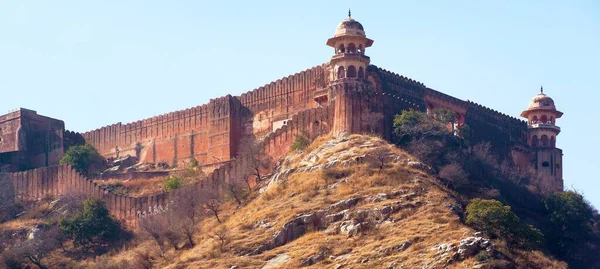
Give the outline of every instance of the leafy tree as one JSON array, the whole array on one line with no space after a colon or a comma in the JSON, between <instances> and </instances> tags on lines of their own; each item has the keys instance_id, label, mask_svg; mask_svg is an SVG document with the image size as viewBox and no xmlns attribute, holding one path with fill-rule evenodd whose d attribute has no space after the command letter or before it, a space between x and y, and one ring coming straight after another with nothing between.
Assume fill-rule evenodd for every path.
<instances>
[{"instance_id":1,"label":"leafy tree","mask_svg":"<svg viewBox=\"0 0 600 269\"><path fill-rule=\"evenodd\" d=\"M510 206L506 206L496 200L487 200L478 198L472 200L468 206L466 211L467 215L466 219L466 223L472 225L476 228L485 231L490 237L502 237L510 244L521 247L529 247L539 245L543 240L543 234L537 229L530 225L521 224L518 216L512 212Z\"/></svg>"},{"instance_id":2,"label":"leafy tree","mask_svg":"<svg viewBox=\"0 0 600 269\"><path fill-rule=\"evenodd\" d=\"M71 217L62 219L59 224L60 231L68 238L73 239L74 246L88 246L94 244L98 244L110 242L115 240L119 237L121 230L120 226L117 221L113 219L105 205L104 201L93 198L87 198L83 204L83 210L75 214Z\"/></svg>"},{"instance_id":3,"label":"leafy tree","mask_svg":"<svg viewBox=\"0 0 600 269\"><path fill-rule=\"evenodd\" d=\"M444 108L438 108L433 110L433 114L437 120L443 123L450 123L452 126L452 134L455 131L454 126L457 120L457 118L456 113L448 109Z\"/></svg>"},{"instance_id":4,"label":"leafy tree","mask_svg":"<svg viewBox=\"0 0 600 269\"><path fill-rule=\"evenodd\" d=\"M548 228L549 233L549 241L556 243L558 248L565 248L570 244L579 242L585 240L592 232L592 227L593 209L584 201L583 196L578 193L571 191L566 191L553 194L544 201L549 214L549 220L551 224Z\"/></svg>"},{"instance_id":5,"label":"leafy tree","mask_svg":"<svg viewBox=\"0 0 600 269\"><path fill-rule=\"evenodd\" d=\"M105 161L104 159L93 146L89 144L84 144L86 145L71 146L60 161L60 164L68 164L82 174L87 175L91 174L93 170L102 167Z\"/></svg>"},{"instance_id":6,"label":"leafy tree","mask_svg":"<svg viewBox=\"0 0 600 269\"><path fill-rule=\"evenodd\" d=\"M164 182L163 184L165 189L168 191L172 191L181 187L181 178L180 178L176 176L169 176Z\"/></svg>"},{"instance_id":7,"label":"leafy tree","mask_svg":"<svg viewBox=\"0 0 600 269\"><path fill-rule=\"evenodd\" d=\"M396 115L393 122L394 129L394 133L397 137L397 141L400 146L405 145L414 140L423 139L434 139L449 135L450 133L443 124L431 117L419 111L409 110L411 111L403 111L400 115Z\"/></svg>"}]
</instances>

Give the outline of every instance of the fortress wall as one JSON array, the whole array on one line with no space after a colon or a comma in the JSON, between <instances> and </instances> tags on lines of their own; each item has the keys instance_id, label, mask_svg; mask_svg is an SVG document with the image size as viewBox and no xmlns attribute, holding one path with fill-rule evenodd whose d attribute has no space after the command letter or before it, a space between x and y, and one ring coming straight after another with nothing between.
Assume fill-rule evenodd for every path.
<instances>
[{"instance_id":1,"label":"fortress wall","mask_svg":"<svg viewBox=\"0 0 600 269\"><path fill-rule=\"evenodd\" d=\"M272 122L287 119L302 110L313 108L318 106L313 99L313 94L315 90L327 87L328 79L326 65L320 65L309 69L270 83L254 90L242 94L239 98L242 105L247 108L249 113L252 118L251 126L246 128L246 132L251 132L255 134L264 133L272 130Z\"/></svg>"},{"instance_id":2,"label":"fortress wall","mask_svg":"<svg viewBox=\"0 0 600 269\"><path fill-rule=\"evenodd\" d=\"M108 158L117 156L117 146L120 156L129 155L136 156L143 162L151 162L156 163L163 162L173 166L177 166L188 161L192 157L196 158L203 164L209 164L229 160L235 149L232 151L230 130L232 121L239 124L239 118L233 118L230 112L235 112L235 117L239 117L240 106L235 104L240 103L229 95L211 100L208 104L166 114L123 125L119 123L108 126L82 134L86 142L96 147L103 156Z\"/></svg>"},{"instance_id":3,"label":"fortress wall","mask_svg":"<svg viewBox=\"0 0 600 269\"><path fill-rule=\"evenodd\" d=\"M40 168L14 173L0 173L0 181L5 180L10 183L13 189L4 191L13 191L15 199L29 201L37 200L47 197L55 197L60 195L64 195L82 193L95 198L102 199L106 202L107 207L116 218L122 221L127 225L135 225L137 213L143 211L144 208L139 207L138 200L142 200L147 197L138 198L115 194L111 193L87 178L80 174L68 165L59 165ZM153 197L164 197L164 195L153 195Z\"/></svg>"},{"instance_id":4,"label":"fortress wall","mask_svg":"<svg viewBox=\"0 0 600 269\"><path fill-rule=\"evenodd\" d=\"M516 143L525 145L527 140L526 134L527 130L526 122L470 101L464 101L446 94L442 93L426 87L421 83L373 66L369 69L377 76L376 83L380 84L384 92L391 93L399 96L410 103L417 104L418 110L426 112L425 98L430 97L440 100L451 105L454 111L457 107L466 110L464 122L471 128L471 138L476 142L482 142L487 141L491 142L497 153L508 154L512 146ZM396 106L387 104L386 113L396 113L391 115L385 115L387 122L391 122L392 116L398 113Z\"/></svg>"},{"instance_id":5,"label":"fortress wall","mask_svg":"<svg viewBox=\"0 0 600 269\"><path fill-rule=\"evenodd\" d=\"M120 156L129 155L136 156L143 162L164 162L174 166L180 165L193 156L203 164L211 164L230 160L236 153L237 142L243 133L266 133L272 129L272 122L287 119L300 111L317 106L313 99L313 92L317 89L325 87L328 82L324 64L275 81L237 97L226 96L212 100L207 104L188 109L173 112L127 124L118 123L81 134L86 142L92 144L105 157L117 157L117 146Z\"/></svg>"}]
</instances>

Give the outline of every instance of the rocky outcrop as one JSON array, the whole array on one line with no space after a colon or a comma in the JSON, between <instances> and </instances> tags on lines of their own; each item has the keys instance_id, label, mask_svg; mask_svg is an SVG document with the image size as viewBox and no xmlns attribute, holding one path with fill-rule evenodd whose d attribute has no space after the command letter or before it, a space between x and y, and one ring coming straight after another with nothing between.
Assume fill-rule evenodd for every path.
<instances>
[{"instance_id":1,"label":"rocky outcrop","mask_svg":"<svg viewBox=\"0 0 600 269\"><path fill-rule=\"evenodd\" d=\"M321 230L328 234L341 234L352 237L361 235L363 231L387 221L392 214L402 209L409 208L414 208L421 205L421 201L410 201L417 195L414 193L404 194L406 190L401 190L386 194L377 194L379 199L389 199L396 198L396 200L377 208L352 210L360 201L367 200L372 200L373 197L356 197L343 200L334 203L320 210L296 215L293 219L285 223L282 228L274 232L272 240L260 246L249 254L256 255L268 250L284 245L296 239L310 231ZM404 248L410 246L410 242L407 242L405 246L399 248Z\"/></svg>"}]
</instances>

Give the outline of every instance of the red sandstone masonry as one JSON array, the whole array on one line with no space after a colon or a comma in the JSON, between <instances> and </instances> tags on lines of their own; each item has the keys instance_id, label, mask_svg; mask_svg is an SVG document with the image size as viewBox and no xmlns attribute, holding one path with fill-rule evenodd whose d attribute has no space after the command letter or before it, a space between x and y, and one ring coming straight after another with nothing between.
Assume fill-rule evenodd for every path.
<instances>
[{"instance_id":1,"label":"red sandstone masonry","mask_svg":"<svg viewBox=\"0 0 600 269\"><path fill-rule=\"evenodd\" d=\"M127 225L134 228L137 224L137 218L141 215L151 214L167 204L170 195L176 196L180 189L170 193L164 193L141 197L133 197L111 193L80 174L68 165L58 165L60 166L47 167L9 174L0 174L0 180L12 180L16 199L29 200L38 200L48 194L59 195L80 191L94 197L103 199L112 214ZM260 144L264 147L265 153L273 158L273 163L278 159L288 153L290 147L294 140L294 136L306 131L313 135L328 133L333 123L333 106L302 111L297 115L286 125L267 136ZM220 193L220 184L242 176L246 169L246 161L240 158L225 164L210 174L206 180L185 188L193 188L208 189Z\"/></svg>"}]
</instances>

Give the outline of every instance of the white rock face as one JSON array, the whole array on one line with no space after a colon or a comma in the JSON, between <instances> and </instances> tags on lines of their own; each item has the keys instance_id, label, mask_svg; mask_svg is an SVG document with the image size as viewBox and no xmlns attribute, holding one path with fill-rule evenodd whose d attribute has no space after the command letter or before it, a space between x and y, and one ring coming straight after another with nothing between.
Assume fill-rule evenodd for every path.
<instances>
[{"instance_id":1,"label":"white rock face","mask_svg":"<svg viewBox=\"0 0 600 269\"><path fill-rule=\"evenodd\" d=\"M273 269L281 267L281 266L289 261L289 255L286 253L282 253L284 254L279 254L279 255L269 260L262 268L263 269Z\"/></svg>"}]
</instances>

